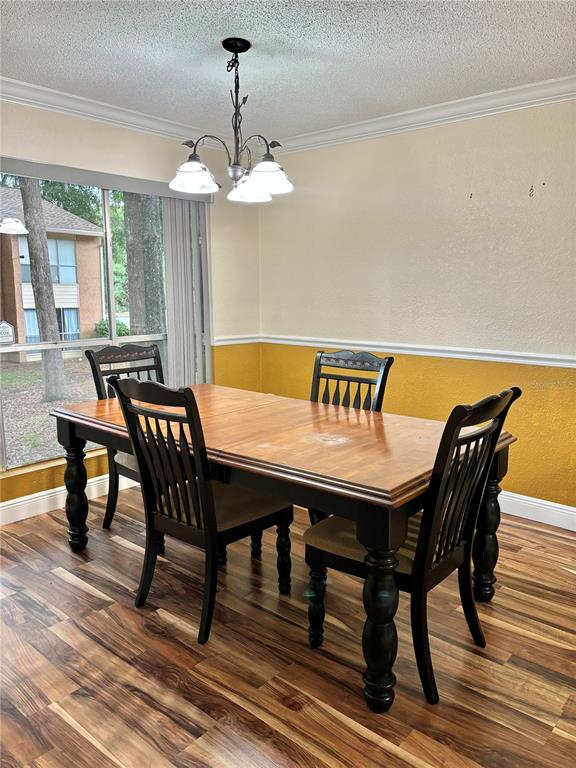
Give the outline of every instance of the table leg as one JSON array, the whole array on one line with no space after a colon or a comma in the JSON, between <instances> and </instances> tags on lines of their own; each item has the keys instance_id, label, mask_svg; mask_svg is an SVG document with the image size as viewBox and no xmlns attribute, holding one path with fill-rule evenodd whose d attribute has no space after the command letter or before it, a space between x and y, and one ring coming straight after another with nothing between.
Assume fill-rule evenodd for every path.
<instances>
[{"instance_id":1,"label":"table leg","mask_svg":"<svg viewBox=\"0 0 576 768\"><path fill-rule=\"evenodd\" d=\"M396 681L393 668L397 653L397 634L394 618L398 607L399 595L394 573L397 562L394 550L373 550L369 548L365 561L368 567L368 575L364 584L363 599L366 616L362 640L366 669L363 677L365 699L371 710L379 713L389 710L394 700L394 688Z\"/></svg>"},{"instance_id":2,"label":"table leg","mask_svg":"<svg viewBox=\"0 0 576 768\"><path fill-rule=\"evenodd\" d=\"M498 559L499 549L497 533L501 518L500 507L498 500L501 489L499 484L507 472L508 462L508 450L507 447L494 456L484 496L480 510L473 544L472 555L474 567L472 577L475 598L477 602L488 602L492 600L495 592L494 586L496 579L494 572Z\"/></svg>"},{"instance_id":3,"label":"table leg","mask_svg":"<svg viewBox=\"0 0 576 768\"><path fill-rule=\"evenodd\" d=\"M86 548L88 542L86 521L88 512L88 502L85 492L87 481L87 475L84 461L86 440L75 437L69 428L62 437L61 441L65 448L66 467L64 475L64 480L67 492L65 507L66 515L69 523L68 538L70 548L76 553Z\"/></svg>"}]
</instances>

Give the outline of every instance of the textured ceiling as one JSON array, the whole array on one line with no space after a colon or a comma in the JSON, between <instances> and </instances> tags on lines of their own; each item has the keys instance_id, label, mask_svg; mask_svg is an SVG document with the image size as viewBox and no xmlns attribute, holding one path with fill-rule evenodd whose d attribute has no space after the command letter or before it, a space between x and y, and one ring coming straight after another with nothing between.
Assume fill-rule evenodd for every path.
<instances>
[{"instance_id":1,"label":"textured ceiling","mask_svg":"<svg viewBox=\"0 0 576 768\"><path fill-rule=\"evenodd\" d=\"M226 73L226 57L219 40L232 35L248 37L254 48L241 59L241 89L251 96L244 110L244 131L265 133L271 138L283 138L515 86L576 73L576 6L574 2L443 1L374 2L246 0L223 1L149 0L83 2L79 0L46 2L7 0L2 1L1 68L4 76L228 135L231 109L228 92L232 77Z\"/></svg>"}]
</instances>

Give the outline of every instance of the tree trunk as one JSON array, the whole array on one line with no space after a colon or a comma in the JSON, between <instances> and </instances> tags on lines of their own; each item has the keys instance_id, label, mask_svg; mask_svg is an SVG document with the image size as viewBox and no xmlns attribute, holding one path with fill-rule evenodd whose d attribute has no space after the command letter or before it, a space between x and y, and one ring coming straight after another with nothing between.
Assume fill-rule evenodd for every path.
<instances>
[{"instance_id":1,"label":"tree trunk","mask_svg":"<svg viewBox=\"0 0 576 768\"><path fill-rule=\"evenodd\" d=\"M130 328L130 335L161 333L165 333L165 308L161 206L160 198L124 192L124 223L126 238Z\"/></svg>"},{"instance_id":2,"label":"tree trunk","mask_svg":"<svg viewBox=\"0 0 576 768\"><path fill-rule=\"evenodd\" d=\"M28 230L28 247L29 251L31 280L41 341L59 341L60 338L49 259L48 244L42 206L42 199L39 180L20 176L19 182L23 206L25 223ZM58 400L66 397L66 379L61 350L45 350L42 354L44 373L44 396L46 401Z\"/></svg>"}]
</instances>

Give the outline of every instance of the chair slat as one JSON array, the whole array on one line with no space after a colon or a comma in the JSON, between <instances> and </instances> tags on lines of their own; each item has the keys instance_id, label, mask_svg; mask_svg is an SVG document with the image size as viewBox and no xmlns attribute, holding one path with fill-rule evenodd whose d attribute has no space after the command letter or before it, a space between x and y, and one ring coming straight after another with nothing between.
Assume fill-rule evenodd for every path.
<instances>
[{"instance_id":1,"label":"chair slat","mask_svg":"<svg viewBox=\"0 0 576 768\"><path fill-rule=\"evenodd\" d=\"M180 505L185 517L187 525L192 525L189 495L187 491L187 486L182 464L181 452L176 443L172 430L171 422L167 420L167 430L166 437L167 445L176 483L176 493L179 499Z\"/></svg>"},{"instance_id":2,"label":"chair slat","mask_svg":"<svg viewBox=\"0 0 576 768\"><path fill-rule=\"evenodd\" d=\"M365 398L362 407L365 410L371 410L372 396L372 384L368 384L367 387L366 397Z\"/></svg>"},{"instance_id":3,"label":"chair slat","mask_svg":"<svg viewBox=\"0 0 576 768\"><path fill-rule=\"evenodd\" d=\"M336 382L335 390L332 399L332 404L335 405L339 405L340 403L340 382L338 379Z\"/></svg>"},{"instance_id":4,"label":"chair slat","mask_svg":"<svg viewBox=\"0 0 576 768\"><path fill-rule=\"evenodd\" d=\"M342 402L343 407L349 407L350 403L350 383L349 381L346 383L346 387Z\"/></svg>"},{"instance_id":5,"label":"chair slat","mask_svg":"<svg viewBox=\"0 0 576 768\"><path fill-rule=\"evenodd\" d=\"M196 482L190 482L190 478L197 478L197 473L193 465L192 452L184 428L184 424L180 422L179 437L179 443L181 456L186 478L186 487L187 495L192 505L194 513L194 521L191 520L190 524L202 529L204 524L202 516L198 490Z\"/></svg>"},{"instance_id":6,"label":"chair slat","mask_svg":"<svg viewBox=\"0 0 576 768\"><path fill-rule=\"evenodd\" d=\"M358 383L356 388L356 392L353 403L353 407L357 409L359 409L361 404L361 385L362 384Z\"/></svg>"},{"instance_id":7,"label":"chair slat","mask_svg":"<svg viewBox=\"0 0 576 768\"><path fill-rule=\"evenodd\" d=\"M151 425L152 418L144 416L145 426L146 442L151 459L152 467L152 474L156 481L157 485L157 494L155 499L158 513L162 513L165 510L169 517L172 517L167 484L162 461L158 449L155 432Z\"/></svg>"}]
</instances>

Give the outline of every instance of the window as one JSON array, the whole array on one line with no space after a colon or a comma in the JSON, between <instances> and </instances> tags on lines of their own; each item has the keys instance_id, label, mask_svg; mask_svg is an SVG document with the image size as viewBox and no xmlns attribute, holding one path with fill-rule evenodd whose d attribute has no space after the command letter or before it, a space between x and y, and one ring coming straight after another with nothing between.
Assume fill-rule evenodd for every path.
<instances>
[{"instance_id":1,"label":"window","mask_svg":"<svg viewBox=\"0 0 576 768\"><path fill-rule=\"evenodd\" d=\"M132 335L164 334L166 329L162 198L126 192L111 191L107 193L112 227L112 255L114 274L114 296L117 327L123 330L127 328Z\"/></svg>"},{"instance_id":2,"label":"window","mask_svg":"<svg viewBox=\"0 0 576 768\"><path fill-rule=\"evenodd\" d=\"M71 240L55 239L48 236L47 240L49 256L50 269L53 283L74 284L77 282L77 272L75 246L75 241ZM30 259L28 247L28 241L26 236L19 236L19 248L21 263L21 279L22 283L31 283L30 266Z\"/></svg>"},{"instance_id":3,"label":"window","mask_svg":"<svg viewBox=\"0 0 576 768\"><path fill-rule=\"evenodd\" d=\"M24 309L25 325L26 343L39 343L41 340L38 324L36 310L34 309Z\"/></svg>"},{"instance_id":4,"label":"window","mask_svg":"<svg viewBox=\"0 0 576 768\"><path fill-rule=\"evenodd\" d=\"M60 337L63 341L80 339L79 324L79 310L76 308L58 308L57 311L58 322L60 333Z\"/></svg>"},{"instance_id":5,"label":"window","mask_svg":"<svg viewBox=\"0 0 576 768\"><path fill-rule=\"evenodd\" d=\"M5 440L0 429L0 469L28 464L63 455L57 442L54 420L48 415L59 402L88 400L95 397L94 384L84 350L123 342L158 343L166 370L166 315L163 222L164 203L160 196L40 179L39 186L45 223L48 260L44 264L44 273L50 276L51 291L35 293L30 274L31 259L42 257L31 252L28 236L12 237L13 256L20 256L20 273L15 269L11 285L3 284L3 312L15 312L4 318L15 327L17 342L15 347L0 346L0 392ZM4 175L0 187L0 205L11 211L22 211L23 205L19 187L22 177ZM52 329L48 335L39 331L48 327ZM204 205L196 202L204 215Z\"/></svg>"},{"instance_id":6,"label":"window","mask_svg":"<svg viewBox=\"0 0 576 768\"><path fill-rule=\"evenodd\" d=\"M76 308L58 308L56 310L59 333L60 340L65 341L80 339L79 324L79 310ZM35 309L25 309L26 343L32 344L36 344L41 341L41 337L38 324L37 314Z\"/></svg>"}]
</instances>

